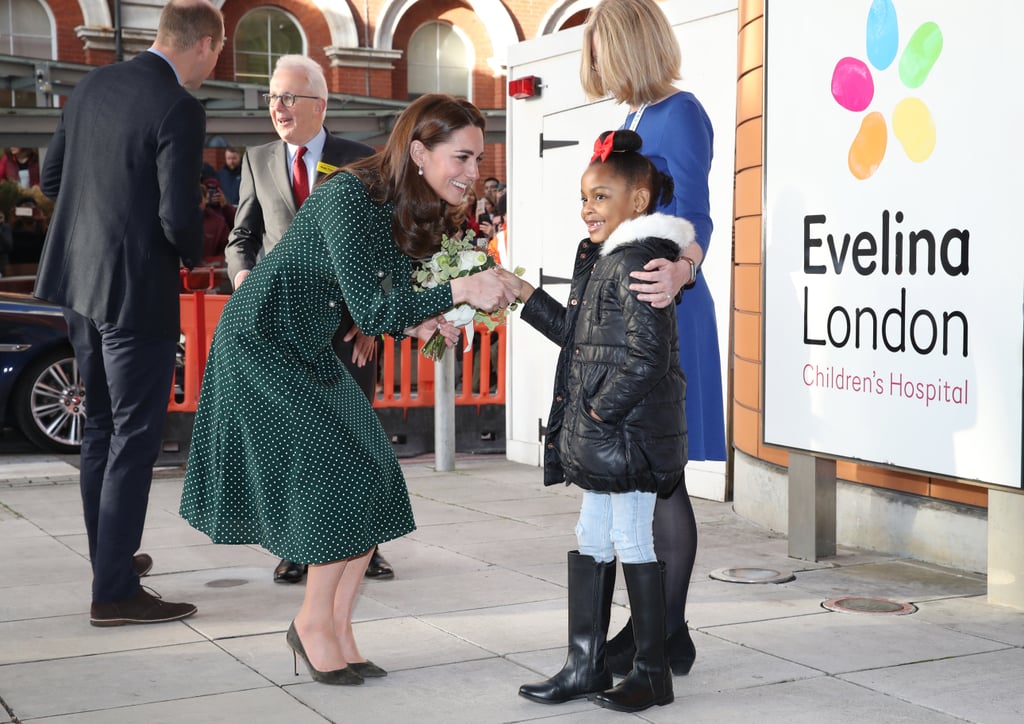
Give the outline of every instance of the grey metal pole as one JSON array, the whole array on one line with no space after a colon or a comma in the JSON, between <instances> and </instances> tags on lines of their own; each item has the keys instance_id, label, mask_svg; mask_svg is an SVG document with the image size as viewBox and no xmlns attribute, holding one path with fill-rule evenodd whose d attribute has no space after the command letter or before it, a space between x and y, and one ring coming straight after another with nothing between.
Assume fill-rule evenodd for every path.
<instances>
[{"instance_id":1,"label":"grey metal pole","mask_svg":"<svg viewBox=\"0 0 1024 724\"><path fill-rule=\"evenodd\" d=\"M454 356L461 351L461 337L460 343L446 352L440 361L435 362L434 429L435 469L441 473L455 470L455 420L454 383Z\"/></svg>"}]
</instances>

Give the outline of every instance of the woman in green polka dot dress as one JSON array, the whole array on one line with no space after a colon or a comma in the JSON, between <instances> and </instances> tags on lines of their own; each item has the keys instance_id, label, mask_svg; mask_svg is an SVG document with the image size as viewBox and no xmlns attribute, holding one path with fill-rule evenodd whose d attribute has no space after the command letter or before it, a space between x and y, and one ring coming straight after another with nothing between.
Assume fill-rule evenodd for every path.
<instances>
[{"instance_id":1,"label":"woman in green polka dot dress","mask_svg":"<svg viewBox=\"0 0 1024 724\"><path fill-rule=\"evenodd\" d=\"M231 297L218 324L206 366L180 508L183 518L218 544L260 544L281 558L309 564L305 598L286 637L289 645L304 660L317 682L354 685L385 672L362 657L352 633L351 612L373 547L414 530L415 526L403 473L371 405L332 350L331 341L346 306L364 334L404 334L426 340L440 326L452 345L459 332L437 315L464 301L488 311L510 304L515 295L493 269L421 292L412 290L413 260L437 251L442 233L454 232L453 217L476 178L483 149L484 118L471 103L432 93L418 99L401 114L384 150L325 179L305 201L285 236Z\"/></svg>"}]
</instances>

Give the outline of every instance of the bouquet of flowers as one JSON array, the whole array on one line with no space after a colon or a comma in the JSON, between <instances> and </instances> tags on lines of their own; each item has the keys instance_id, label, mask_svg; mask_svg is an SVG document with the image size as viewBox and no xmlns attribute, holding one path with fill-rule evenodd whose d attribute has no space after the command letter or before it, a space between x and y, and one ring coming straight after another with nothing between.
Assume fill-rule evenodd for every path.
<instances>
[{"instance_id":1,"label":"bouquet of flowers","mask_svg":"<svg viewBox=\"0 0 1024 724\"><path fill-rule=\"evenodd\" d=\"M414 273L414 288L418 290L433 288L439 284L497 266L497 262L486 252L486 240L477 240L473 231L468 229L461 237L442 236L441 249L426 260L421 261ZM515 303L491 313L476 309L464 302L445 313L445 318L455 326L463 328L467 337L466 350L472 345L475 323L483 323L491 332L504 321L509 311L517 308ZM446 347L444 336L438 330L421 349L422 354L430 360L442 360ZM525 273L521 267L514 271L518 275Z\"/></svg>"}]
</instances>

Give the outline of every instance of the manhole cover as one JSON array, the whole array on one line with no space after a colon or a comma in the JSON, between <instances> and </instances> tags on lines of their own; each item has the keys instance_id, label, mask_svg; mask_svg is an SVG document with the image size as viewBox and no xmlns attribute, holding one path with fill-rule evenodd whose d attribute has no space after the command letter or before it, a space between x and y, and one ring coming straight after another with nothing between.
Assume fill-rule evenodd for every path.
<instances>
[{"instance_id":1,"label":"manhole cover","mask_svg":"<svg viewBox=\"0 0 1024 724\"><path fill-rule=\"evenodd\" d=\"M869 597L846 596L831 599L822 603L822 607L828 610L847 613L857 613L903 615L914 613L918 610L913 604L905 603L883 598Z\"/></svg>"},{"instance_id":2,"label":"manhole cover","mask_svg":"<svg viewBox=\"0 0 1024 724\"><path fill-rule=\"evenodd\" d=\"M710 578L726 582L739 583L782 583L795 579L794 574L790 571L782 571L768 568L750 567L736 567L715 569L709 574Z\"/></svg>"},{"instance_id":3,"label":"manhole cover","mask_svg":"<svg viewBox=\"0 0 1024 724\"><path fill-rule=\"evenodd\" d=\"M207 587L220 588L224 588L241 586L247 584L249 580L243 579L217 579L210 581L205 584Z\"/></svg>"}]
</instances>

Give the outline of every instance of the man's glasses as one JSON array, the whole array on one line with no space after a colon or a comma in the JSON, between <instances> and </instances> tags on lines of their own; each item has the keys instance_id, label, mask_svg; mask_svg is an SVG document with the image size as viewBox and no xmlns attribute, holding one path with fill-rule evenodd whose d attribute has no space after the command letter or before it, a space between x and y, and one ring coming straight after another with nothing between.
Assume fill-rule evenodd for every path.
<instances>
[{"instance_id":1,"label":"man's glasses","mask_svg":"<svg viewBox=\"0 0 1024 724\"><path fill-rule=\"evenodd\" d=\"M262 96L265 103L269 106L275 101L279 102L286 108L290 108L294 106L297 99L301 98L312 99L319 99L316 96L300 95L290 93L276 94L264 93Z\"/></svg>"}]
</instances>

